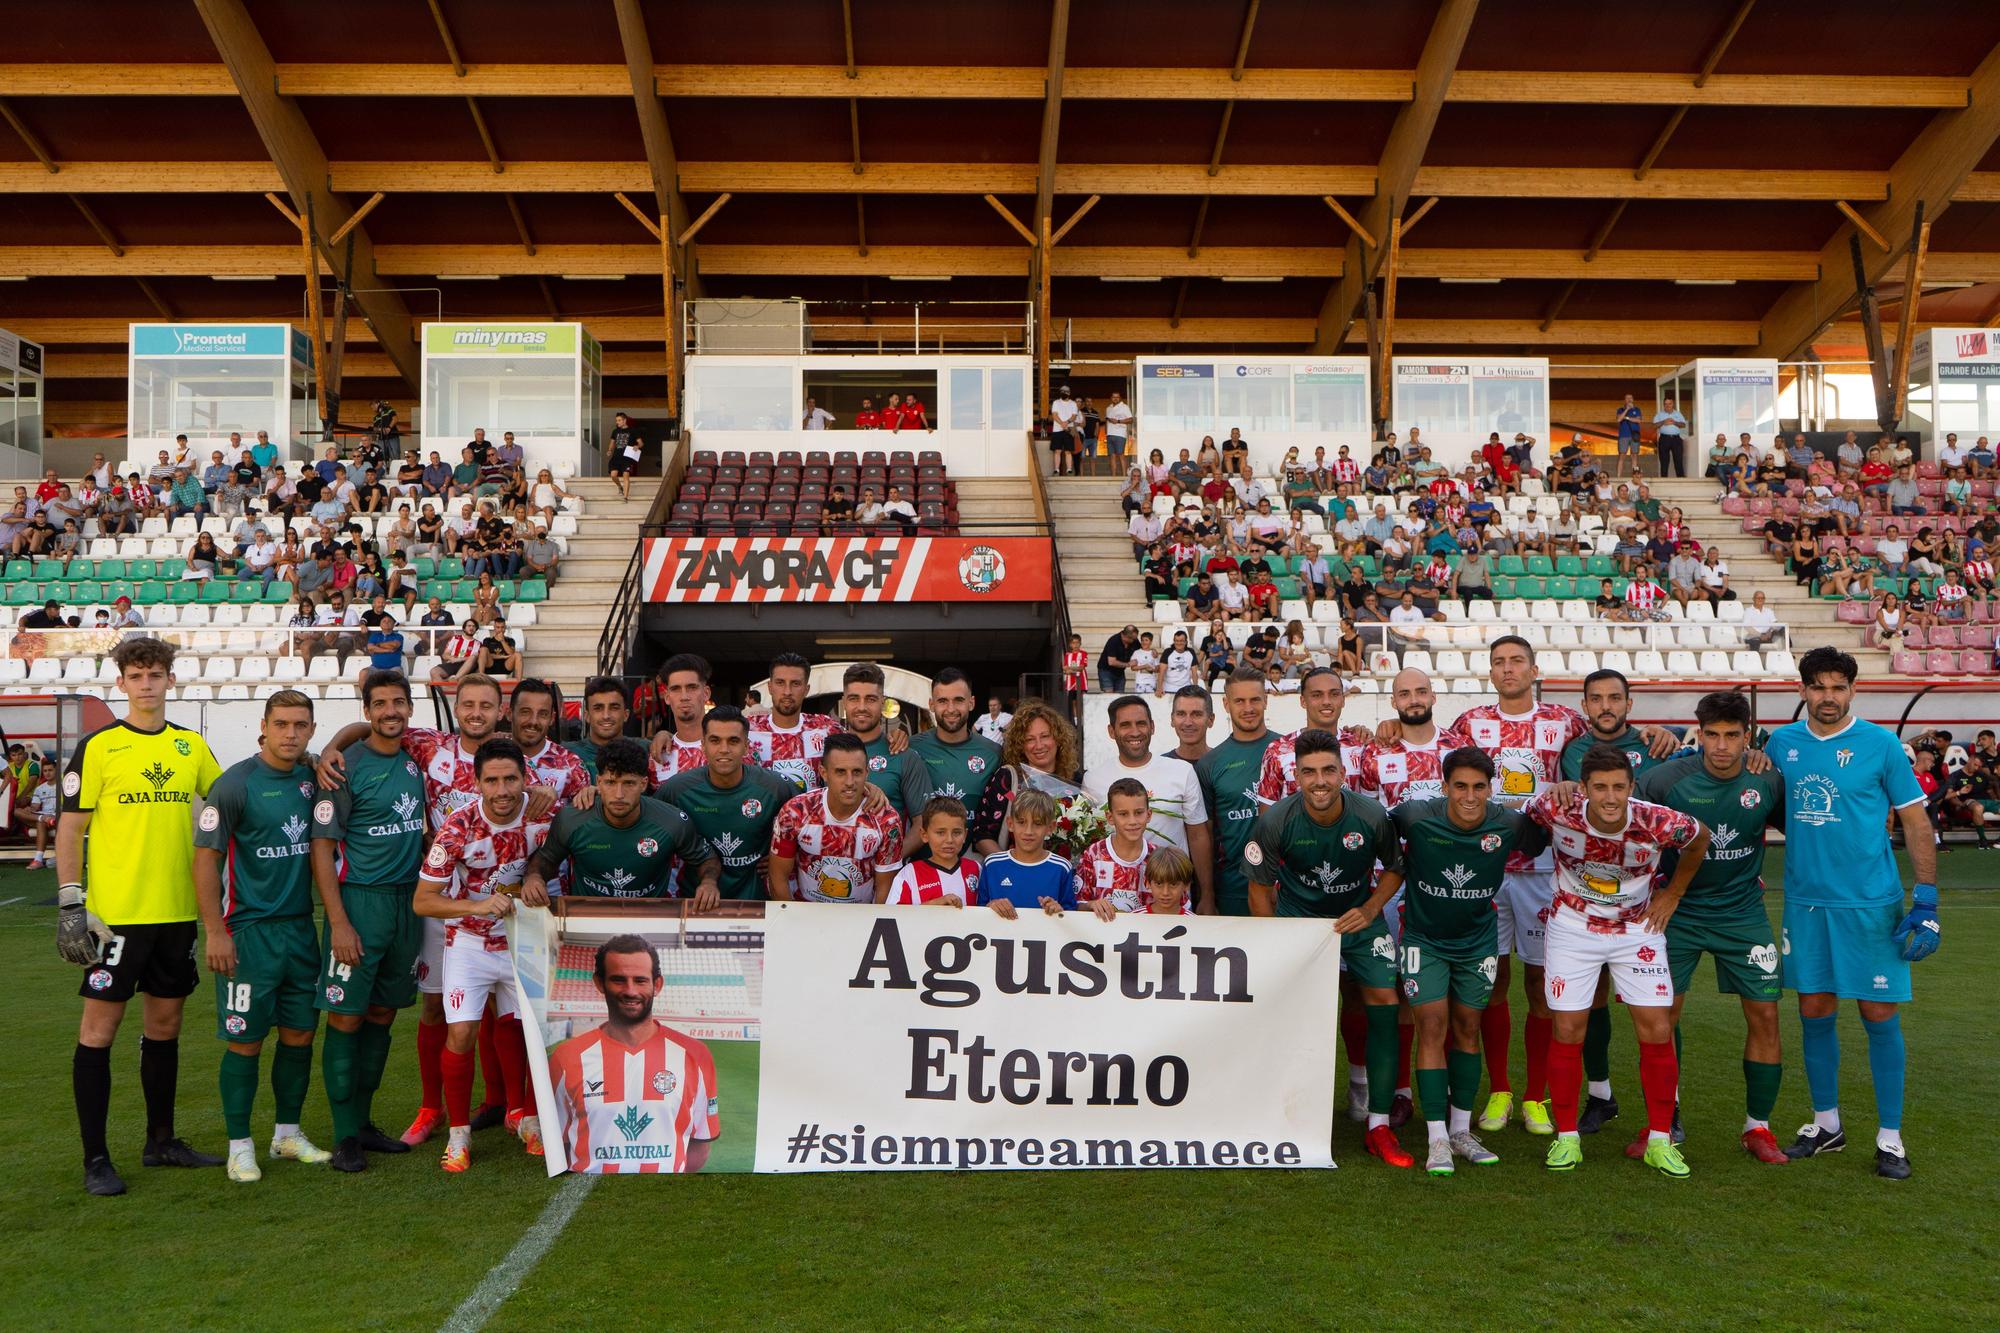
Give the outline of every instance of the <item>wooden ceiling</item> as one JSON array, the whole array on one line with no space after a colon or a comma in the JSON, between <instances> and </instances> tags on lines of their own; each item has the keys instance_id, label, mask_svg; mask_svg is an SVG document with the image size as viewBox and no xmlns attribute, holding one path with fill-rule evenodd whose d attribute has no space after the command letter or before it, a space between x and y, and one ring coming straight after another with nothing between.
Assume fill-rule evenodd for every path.
<instances>
[{"instance_id":1,"label":"wooden ceiling","mask_svg":"<svg viewBox=\"0 0 2000 1333\"><path fill-rule=\"evenodd\" d=\"M1048 318L1084 357L1191 348L1360 347L1367 303L1398 229L1395 348L1534 349L1566 366L1556 396L1591 402L1651 386L1644 365L1733 348L1789 357L1813 345L1854 344L1851 234L1893 317L1918 211L1930 226L1920 321L2000 323L2000 7L1987 0L1692 0L1646 7L1573 0L571 0L104 0L29 7L10 19L0 74L0 325L49 342L52 398L115 401L126 319L298 318L304 301L298 232L263 196L311 209L322 240L379 192L383 196L321 264L371 294L350 326L347 396L408 397L411 321L434 317L580 318L608 342L607 401L651 402L663 389L662 246L614 196L674 218L680 270L703 294L869 301L1023 301L1039 293L1038 220L1075 224L1047 253Z\"/></svg>"}]
</instances>

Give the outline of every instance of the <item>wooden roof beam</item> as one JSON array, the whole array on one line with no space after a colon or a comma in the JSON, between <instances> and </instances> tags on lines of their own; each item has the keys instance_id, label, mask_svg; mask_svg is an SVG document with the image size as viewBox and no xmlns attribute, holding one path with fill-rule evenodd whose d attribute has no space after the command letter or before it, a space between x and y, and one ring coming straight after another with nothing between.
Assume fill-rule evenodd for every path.
<instances>
[{"instance_id":1,"label":"wooden roof beam","mask_svg":"<svg viewBox=\"0 0 2000 1333\"><path fill-rule=\"evenodd\" d=\"M651 44L638 0L612 0L627 66L630 85L646 150L658 215L669 220L668 234L678 236L689 222L681 193L680 169L653 72L654 66Z\"/></svg>"},{"instance_id":2,"label":"wooden roof beam","mask_svg":"<svg viewBox=\"0 0 2000 1333\"><path fill-rule=\"evenodd\" d=\"M1419 59L1412 100L1398 111L1378 166L1376 192L1362 212L1363 232L1386 237L1390 221L1399 216L1416 183L1425 149L1453 77L1462 47L1477 13L1478 0L1442 0ZM1342 279L1333 285L1321 307L1314 339L1315 350L1329 353L1342 345L1384 257L1380 247L1362 245L1358 235L1349 239Z\"/></svg>"},{"instance_id":3,"label":"wooden roof beam","mask_svg":"<svg viewBox=\"0 0 2000 1333\"><path fill-rule=\"evenodd\" d=\"M1065 69L1070 0L1054 0L1051 19L1037 175L1035 211L1030 220L1030 228L1040 228L1044 220L1049 218L1056 181L1055 174L1060 134L1060 121Z\"/></svg>"},{"instance_id":4,"label":"wooden roof beam","mask_svg":"<svg viewBox=\"0 0 2000 1333\"><path fill-rule=\"evenodd\" d=\"M2000 45L1986 54L1970 79L1971 105L1935 114L1889 172L1889 199L1861 211L1879 235L1896 242L1867 256L1864 277L1870 283L1889 273L1915 243L1918 217L1933 221L1957 197L1971 197L1964 188L1976 165L2000 142ZM1778 298L1764 318L1756 355L1787 360L1811 343L1821 330L1853 305L1859 295L1854 268L1848 257L1848 239L1857 229L1844 224L1822 249L1821 273L1816 281L1794 285Z\"/></svg>"},{"instance_id":5,"label":"wooden roof beam","mask_svg":"<svg viewBox=\"0 0 2000 1333\"><path fill-rule=\"evenodd\" d=\"M376 274L374 250L364 227L356 226L347 233L339 250L316 238L319 229L339 230L354 213L344 198L330 186L326 156L295 100L276 91L275 61L241 0L195 0L195 6L263 143L297 215L307 218L323 263L352 296L399 375L413 388L421 383L420 361L409 310ZM291 272L297 259L270 267L272 273Z\"/></svg>"}]
</instances>

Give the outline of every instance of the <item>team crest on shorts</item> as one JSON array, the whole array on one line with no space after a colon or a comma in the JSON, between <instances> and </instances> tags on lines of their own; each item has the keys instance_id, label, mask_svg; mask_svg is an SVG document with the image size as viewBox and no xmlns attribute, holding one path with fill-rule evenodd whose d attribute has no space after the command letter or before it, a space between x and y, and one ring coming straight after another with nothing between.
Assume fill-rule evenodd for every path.
<instances>
[{"instance_id":1,"label":"team crest on shorts","mask_svg":"<svg viewBox=\"0 0 2000 1333\"><path fill-rule=\"evenodd\" d=\"M324 988L324 997L330 1003L338 1004L344 1000L344 988L336 984L330 984Z\"/></svg>"},{"instance_id":2,"label":"team crest on shorts","mask_svg":"<svg viewBox=\"0 0 2000 1333\"><path fill-rule=\"evenodd\" d=\"M636 853L643 857L652 857L659 849L659 843L654 839L649 837L640 840L636 845Z\"/></svg>"},{"instance_id":3,"label":"team crest on shorts","mask_svg":"<svg viewBox=\"0 0 2000 1333\"><path fill-rule=\"evenodd\" d=\"M1479 845L1482 852L1490 853L1499 849L1502 840L1499 834L1489 833L1481 838Z\"/></svg>"},{"instance_id":4,"label":"team crest on shorts","mask_svg":"<svg viewBox=\"0 0 2000 1333\"><path fill-rule=\"evenodd\" d=\"M1406 998L1414 999L1418 993L1419 985L1417 978L1413 977L1406 977L1401 984Z\"/></svg>"},{"instance_id":5,"label":"team crest on shorts","mask_svg":"<svg viewBox=\"0 0 2000 1333\"><path fill-rule=\"evenodd\" d=\"M231 1035L242 1035L247 1029L247 1022L241 1015L231 1014L224 1019L224 1030Z\"/></svg>"},{"instance_id":6,"label":"team crest on shorts","mask_svg":"<svg viewBox=\"0 0 2000 1333\"><path fill-rule=\"evenodd\" d=\"M1739 796L1739 804L1746 809L1755 809L1761 802L1761 792L1754 788L1746 788Z\"/></svg>"},{"instance_id":7,"label":"team crest on shorts","mask_svg":"<svg viewBox=\"0 0 2000 1333\"><path fill-rule=\"evenodd\" d=\"M177 738L173 743L178 754L184 757L191 755L191 747L188 741L183 738Z\"/></svg>"},{"instance_id":8,"label":"team crest on shorts","mask_svg":"<svg viewBox=\"0 0 2000 1333\"><path fill-rule=\"evenodd\" d=\"M675 1076L670 1070L660 1070L653 1075L651 1082L652 1089L659 1095L664 1096L671 1094L675 1087L677 1081Z\"/></svg>"},{"instance_id":9,"label":"team crest on shorts","mask_svg":"<svg viewBox=\"0 0 2000 1333\"><path fill-rule=\"evenodd\" d=\"M966 760L966 767L969 772L976 773L984 772L987 763L983 756L973 755Z\"/></svg>"},{"instance_id":10,"label":"team crest on shorts","mask_svg":"<svg viewBox=\"0 0 2000 1333\"><path fill-rule=\"evenodd\" d=\"M113 975L108 969L99 968L94 970L87 976L87 983L92 990L102 991L108 989L113 983Z\"/></svg>"},{"instance_id":11,"label":"team crest on shorts","mask_svg":"<svg viewBox=\"0 0 2000 1333\"><path fill-rule=\"evenodd\" d=\"M1365 840L1362 834L1358 831L1350 831L1342 837L1342 846L1349 851L1360 850Z\"/></svg>"},{"instance_id":12,"label":"team crest on shorts","mask_svg":"<svg viewBox=\"0 0 2000 1333\"><path fill-rule=\"evenodd\" d=\"M1561 997L1566 987L1566 982L1564 978L1559 976L1547 978L1547 985L1549 996L1557 999Z\"/></svg>"},{"instance_id":13,"label":"team crest on shorts","mask_svg":"<svg viewBox=\"0 0 2000 1333\"><path fill-rule=\"evenodd\" d=\"M1636 956L1639 961L1646 963L1652 963L1657 957L1657 951L1649 945L1642 945L1636 952Z\"/></svg>"},{"instance_id":14,"label":"team crest on shorts","mask_svg":"<svg viewBox=\"0 0 2000 1333\"><path fill-rule=\"evenodd\" d=\"M742 815L747 818L753 818L760 814L763 807L761 800L753 797L742 802L740 809Z\"/></svg>"},{"instance_id":15,"label":"team crest on shorts","mask_svg":"<svg viewBox=\"0 0 2000 1333\"><path fill-rule=\"evenodd\" d=\"M465 1001L465 991L461 988L454 988L449 994L449 1002L454 1009L462 1007Z\"/></svg>"},{"instance_id":16,"label":"team crest on shorts","mask_svg":"<svg viewBox=\"0 0 2000 1333\"><path fill-rule=\"evenodd\" d=\"M958 562L958 573L964 587L977 595L992 592L1005 578L1006 568L1004 559L996 549L984 544L969 549Z\"/></svg>"}]
</instances>

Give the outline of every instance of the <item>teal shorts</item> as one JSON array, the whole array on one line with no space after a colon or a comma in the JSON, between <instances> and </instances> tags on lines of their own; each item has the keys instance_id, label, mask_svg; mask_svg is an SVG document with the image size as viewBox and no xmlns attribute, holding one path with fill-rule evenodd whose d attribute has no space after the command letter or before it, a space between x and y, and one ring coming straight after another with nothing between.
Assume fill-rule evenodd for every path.
<instances>
[{"instance_id":1,"label":"teal shorts","mask_svg":"<svg viewBox=\"0 0 2000 1333\"><path fill-rule=\"evenodd\" d=\"M1476 935L1463 939L1434 941L1405 928L1399 952L1399 973L1403 997L1411 1007L1448 999L1462 1006L1482 1010L1488 1005L1497 973L1498 945L1497 919Z\"/></svg>"},{"instance_id":2,"label":"teal shorts","mask_svg":"<svg viewBox=\"0 0 2000 1333\"><path fill-rule=\"evenodd\" d=\"M1341 935L1341 968L1346 977L1362 987L1393 991L1397 984L1395 943L1383 919L1379 917L1358 933Z\"/></svg>"},{"instance_id":3,"label":"teal shorts","mask_svg":"<svg viewBox=\"0 0 2000 1333\"><path fill-rule=\"evenodd\" d=\"M1776 938L1762 906L1740 916L1705 920L1690 914L1684 904L1668 921L1664 932L1674 993L1678 996L1688 993L1701 957L1706 952L1714 957L1718 991L1760 1001L1775 1002L1781 993L1780 958Z\"/></svg>"},{"instance_id":4,"label":"teal shorts","mask_svg":"<svg viewBox=\"0 0 2000 1333\"><path fill-rule=\"evenodd\" d=\"M273 1026L310 1032L317 1025L314 996L319 967L319 946L311 917L291 917L240 926L230 932L236 948L236 968L230 977L215 977L217 1001L217 1036L225 1042L261 1042Z\"/></svg>"},{"instance_id":5,"label":"teal shorts","mask_svg":"<svg viewBox=\"0 0 2000 1333\"><path fill-rule=\"evenodd\" d=\"M314 1004L317 1009L329 1013L358 1014L375 1005L398 1010L413 1004L417 993L416 967L423 940L423 921L413 910L414 885L401 887L348 886L341 889L343 907L361 942L362 956L355 964L340 964L333 956L330 924L322 940Z\"/></svg>"},{"instance_id":6,"label":"teal shorts","mask_svg":"<svg viewBox=\"0 0 2000 1333\"><path fill-rule=\"evenodd\" d=\"M1876 907L1830 907L1801 904L1786 900L1783 913L1781 947L1783 988L1803 994L1825 993L1844 998L1906 1004L1912 998L1910 964L1903 960L1893 932L1906 913L1900 902Z\"/></svg>"}]
</instances>

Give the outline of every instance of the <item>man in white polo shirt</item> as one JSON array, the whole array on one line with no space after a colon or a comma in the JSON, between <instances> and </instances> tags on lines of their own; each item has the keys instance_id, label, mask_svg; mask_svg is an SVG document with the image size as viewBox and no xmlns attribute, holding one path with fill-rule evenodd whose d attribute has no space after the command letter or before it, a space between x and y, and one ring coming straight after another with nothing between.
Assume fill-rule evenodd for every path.
<instances>
[{"instance_id":1,"label":"man in white polo shirt","mask_svg":"<svg viewBox=\"0 0 2000 1333\"><path fill-rule=\"evenodd\" d=\"M1152 797L1147 835L1162 845L1169 843L1189 854L1196 868L1196 902L1199 913L1213 914L1213 848L1208 815L1193 765L1176 757L1155 755L1150 751L1156 730L1148 701L1133 694L1114 700L1109 710L1107 730L1118 749L1116 760L1095 765L1084 774L1084 788L1102 803L1112 782L1129 776L1143 783Z\"/></svg>"}]
</instances>

